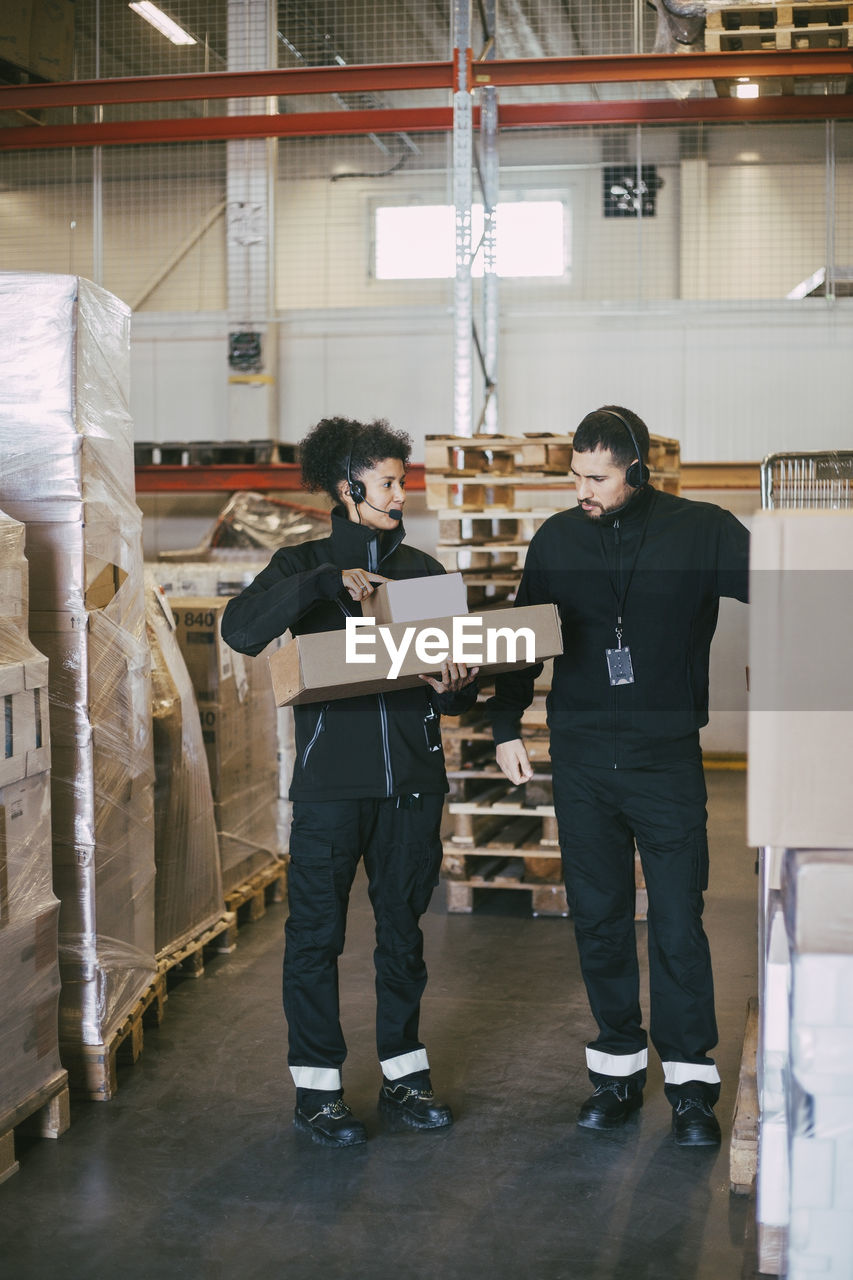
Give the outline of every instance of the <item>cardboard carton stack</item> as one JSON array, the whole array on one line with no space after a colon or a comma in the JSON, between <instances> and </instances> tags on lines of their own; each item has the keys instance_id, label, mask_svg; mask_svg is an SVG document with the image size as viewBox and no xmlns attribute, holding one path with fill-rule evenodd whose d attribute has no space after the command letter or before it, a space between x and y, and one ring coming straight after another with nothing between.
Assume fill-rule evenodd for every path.
<instances>
[{"instance_id":1,"label":"cardboard carton stack","mask_svg":"<svg viewBox=\"0 0 853 1280\"><path fill-rule=\"evenodd\" d=\"M127 408L130 311L107 292L78 277L6 272L0 275L0 505L25 525L30 575L29 630L34 643L48 658L51 732L54 889L60 899L60 1042L69 1067L85 1057L82 1046L101 1046L152 981L154 973L154 854L150 658L145 630L140 513L134 502L132 427Z\"/></svg>"},{"instance_id":2,"label":"cardboard carton stack","mask_svg":"<svg viewBox=\"0 0 853 1280\"><path fill-rule=\"evenodd\" d=\"M221 549L213 548L205 553L205 559L183 561L174 559L177 553L147 566L152 578L176 607L183 597L229 597L239 594L269 562L270 552L264 549L230 548ZM276 823L275 850L280 854L288 849L292 815L292 808L288 796L295 754L293 714L291 706L276 707L276 741L273 749L277 763L276 795L268 798ZM266 656L283 642L279 641L269 646L257 659L243 658L244 668L252 673L252 683L257 685L261 698L265 696L261 691L272 688ZM240 497L251 497L257 495L236 495L235 500ZM312 525L306 532L316 532Z\"/></svg>"},{"instance_id":3,"label":"cardboard carton stack","mask_svg":"<svg viewBox=\"0 0 853 1280\"><path fill-rule=\"evenodd\" d=\"M853 1180L853 1079L850 1068L853 1039L853 818L850 801L853 748L853 688L849 676L849 639L853 622L853 510L768 510L757 515L752 532L748 810L748 839L761 848L763 873L758 1074L760 1113L757 1201L760 1271L796 1278L817 1273L837 1278L853 1275L853 1237L849 1225L849 1193Z\"/></svg>"},{"instance_id":4,"label":"cardboard carton stack","mask_svg":"<svg viewBox=\"0 0 853 1280\"><path fill-rule=\"evenodd\" d=\"M146 622L152 657L152 696L155 775L155 858L156 862L155 929L157 955L173 950L205 930L222 916L224 902L215 817L206 753L194 690L175 634L176 621L164 593L151 581L146 580Z\"/></svg>"},{"instance_id":5,"label":"cardboard carton stack","mask_svg":"<svg viewBox=\"0 0 853 1280\"><path fill-rule=\"evenodd\" d=\"M0 1137L25 1105L54 1082L64 1088L65 1074L59 1059L57 1007L59 995L57 920L59 905L51 889L50 757L46 660L27 638L27 575L23 526L0 510L0 708L2 712L3 750L0 754L0 984L5 995L0 1010Z\"/></svg>"},{"instance_id":6,"label":"cardboard carton stack","mask_svg":"<svg viewBox=\"0 0 853 1280\"><path fill-rule=\"evenodd\" d=\"M220 597L172 597L170 602L176 623L175 633L195 691L209 770L220 850L223 888L227 894L282 854L277 823L278 792L277 729L276 710L266 661L246 660L222 641L221 618L228 601Z\"/></svg>"}]
</instances>

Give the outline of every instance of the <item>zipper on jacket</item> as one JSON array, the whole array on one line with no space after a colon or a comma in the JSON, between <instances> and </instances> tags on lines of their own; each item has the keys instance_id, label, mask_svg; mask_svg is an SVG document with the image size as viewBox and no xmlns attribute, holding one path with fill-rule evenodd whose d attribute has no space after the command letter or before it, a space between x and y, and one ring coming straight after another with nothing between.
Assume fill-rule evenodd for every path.
<instances>
[{"instance_id":1,"label":"zipper on jacket","mask_svg":"<svg viewBox=\"0 0 853 1280\"><path fill-rule=\"evenodd\" d=\"M386 796L390 797L393 793L393 777L391 765L388 729L388 718L384 695L378 692L377 696L379 705L381 733L386 782Z\"/></svg>"},{"instance_id":2,"label":"zipper on jacket","mask_svg":"<svg viewBox=\"0 0 853 1280\"><path fill-rule=\"evenodd\" d=\"M368 542L368 572L378 573L379 559L378 548L379 538L377 537Z\"/></svg>"},{"instance_id":3,"label":"zipper on jacket","mask_svg":"<svg viewBox=\"0 0 853 1280\"><path fill-rule=\"evenodd\" d=\"M326 712L329 704L324 704L321 709L313 735L306 747L302 757L301 766L303 770L306 768L309 756L320 734L323 730Z\"/></svg>"},{"instance_id":4,"label":"zipper on jacket","mask_svg":"<svg viewBox=\"0 0 853 1280\"><path fill-rule=\"evenodd\" d=\"M613 762L612 766L615 771L618 767L618 708L617 695L618 691L616 687L611 687L611 694L612 756ZM621 531L620 522L617 516L613 524L615 547L616 581L616 589L617 599L619 599L621 590Z\"/></svg>"}]
</instances>

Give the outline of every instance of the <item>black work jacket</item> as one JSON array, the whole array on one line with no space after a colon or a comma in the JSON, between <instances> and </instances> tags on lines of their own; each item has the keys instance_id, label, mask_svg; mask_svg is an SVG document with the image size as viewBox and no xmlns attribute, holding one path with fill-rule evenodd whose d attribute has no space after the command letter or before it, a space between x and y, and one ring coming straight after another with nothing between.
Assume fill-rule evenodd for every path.
<instances>
[{"instance_id":1,"label":"black work jacket","mask_svg":"<svg viewBox=\"0 0 853 1280\"><path fill-rule=\"evenodd\" d=\"M578 506L550 517L531 539L516 605L555 602L561 617L564 651L555 661L552 687L547 700L552 759L611 768L635 768L663 764L699 752L699 729L708 722L710 646L717 622L720 596L748 599L749 533L733 514L711 504L689 501L646 486L619 512L591 521ZM497 744L520 737L520 715L533 698L533 681L542 665L498 676L487 709ZM619 648L616 630L620 607L622 601L622 646L629 646L635 683L611 685L605 650Z\"/></svg>"},{"instance_id":2,"label":"black work jacket","mask_svg":"<svg viewBox=\"0 0 853 1280\"><path fill-rule=\"evenodd\" d=\"M477 682L458 692L438 695L428 686L294 706L296 757L289 795L292 800L327 800L386 797L422 793L444 793L448 788L438 722L440 714L458 714L476 702ZM333 510L331 536L276 551L269 564L242 593L229 601L222 619L222 637L233 649L254 657L288 629L294 635L344 629L347 616L362 616L361 605L353 601L342 585L341 569L362 568L396 580L445 573L440 563L418 549L404 545L404 528L381 534L347 519L340 508Z\"/></svg>"}]
</instances>

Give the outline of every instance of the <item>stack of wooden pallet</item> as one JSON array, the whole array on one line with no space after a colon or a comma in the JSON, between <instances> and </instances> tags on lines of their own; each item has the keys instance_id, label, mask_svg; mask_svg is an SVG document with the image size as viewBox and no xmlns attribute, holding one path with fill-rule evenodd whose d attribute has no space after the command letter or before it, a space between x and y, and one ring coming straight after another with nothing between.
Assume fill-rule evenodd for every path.
<instances>
[{"instance_id":1,"label":"stack of wooden pallet","mask_svg":"<svg viewBox=\"0 0 853 1280\"><path fill-rule=\"evenodd\" d=\"M795 49L846 48L850 46L850 33L853 26L853 4L818 4L811 0L802 0L798 4L728 3L711 1L706 8L705 49L714 52Z\"/></svg>"},{"instance_id":2,"label":"stack of wooden pallet","mask_svg":"<svg viewBox=\"0 0 853 1280\"><path fill-rule=\"evenodd\" d=\"M449 572L462 572L468 591L470 609L503 604L514 599L528 545L534 532L552 513L574 503L571 472L572 436L543 434L516 436L427 436L425 450L426 504L439 513L437 556ZM652 435L648 460L655 487L673 493L680 492L680 446L677 440Z\"/></svg>"},{"instance_id":3,"label":"stack of wooden pallet","mask_svg":"<svg viewBox=\"0 0 853 1280\"><path fill-rule=\"evenodd\" d=\"M443 867L449 911L471 912L482 889L526 890L534 915L567 915L552 790L545 707L549 671L537 683L537 694L522 720L522 733L536 776L521 788L510 787L497 768L491 731L482 704L492 691L484 688L480 702L464 717L443 722L443 742L451 790ZM450 572L461 572L468 588L469 609L480 610L510 603L515 597L530 539L543 522L556 511L570 506L572 435L531 434L522 436L426 437L426 504L439 512L438 557ZM652 436L649 460L654 485L674 494L680 491L680 447L677 440ZM640 864L636 859L637 919L645 919L647 902Z\"/></svg>"}]
</instances>

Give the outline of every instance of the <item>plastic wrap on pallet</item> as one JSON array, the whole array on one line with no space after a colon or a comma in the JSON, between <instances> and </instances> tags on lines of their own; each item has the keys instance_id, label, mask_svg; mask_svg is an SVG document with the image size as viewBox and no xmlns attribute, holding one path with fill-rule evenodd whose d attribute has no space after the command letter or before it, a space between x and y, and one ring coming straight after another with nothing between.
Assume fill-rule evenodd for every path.
<instances>
[{"instance_id":1,"label":"plastic wrap on pallet","mask_svg":"<svg viewBox=\"0 0 853 1280\"><path fill-rule=\"evenodd\" d=\"M853 1233L850 1229L850 1205L853 1192L853 1030L853 856L852 850L787 850L783 872L783 894L791 957L789 1133L790 1213L786 1275L792 1280L816 1274L840 1280L853 1274Z\"/></svg>"},{"instance_id":2,"label":"plastic wrap on pallet","mask_svg":"<svg viewBox=\"0 0 853 1280\"><path fill-rule=\"evenodd\" d=\"M58 902L51 900L36 914L9 922L0 928L0 980L3 984L4 996L0 1011L0 1122L52 1080L61 1069L57 1032L57 1011L60 983L56 959Z\"/></svg>"},{"instance_id":3,"label":"plastic wrap on pallet","mask_svg":"<svg viewBox=\"0 0 853 1280\"><path fill-rule=\"evenodd\" d=\"M155 902L156 948L158 955L199 933L222 914L224 903L218 843L208 765L195 694L181 650L175 637L175 619L163 591L149 577L146 581L146 618L152 657L152 694L155 776L155 854L157 869Z\"/></svg>"},{"instance_id":4,"label":"plastic wrap on pallet","mask_svg":"<svg viewBox=\"0 0 853 1280\"><path fill-rule=\"evenodd\" d=\"M24 552L25 527L0 510L0 704L4 739L0 762L0 985L5 995L0 1007L0 1122L36 1094L60 1071L57 1010L59 990L57 915L59 907L52 888L49 719L48 714L48 662L27 638L28 568Z\"/></svg>"},{"instance_id":5,"label":"plastic wrap on pallet","mask_svg":"<svg viewBox=\"0 0 853 1280\"><path fill-rule=\"evenodd\" d=\"M32 273L0 273L0 505L26 526L26 552L30 567L29 635L50 662L54 888L60 899L60 1041L67 1046L101 1044L149 985L154 974L154 861L150 659L145 631L140 512L134 502L132 427L127 405L130 313L125 304L83 279Z\"/></svg>"},{"instance_id":6,"label":"plastic wrap on pallet","mask_svg":"<svg viewBox=\"0 0 853 1280\"><path fill-rule=\"evenodd\" d=\"M166 595L177 599L188 596L209 597L229 597L239 594L269 562L269 554L265 552L251 552L244 549L213 549L203 560L185 561L159 561L147 565L152 577L162 588ZM292 706L276 707L278 780L277 847L283 850L288 849L292 819L292 806L288 796L295 758L295 736Z\"/></svg>"},{"instance_id":7,"label":"plastic wrap on pallet","mask_svg":"<svg viewBox=\"0 0 853 1280\"><path fill-rule=\"evenodd\" d=\"M186 562L204 559L216 552L236 552L263 549L270 553L282 546L293 545L325 536L329 533L329 515L318 509L277 499L250 491L238 491L232 495L199 545L189 550L161 552L160 559L166 561L178 560Z\"/></svg>"},{"instance_id":8,"label":"plastic wrap on pallet","mask_svg":"<svg viewBox=\"0 0 853 1280\"><path fill-rule=\"evenodd\" d=\"M278 719L268 665L264 659L247 659L233 652L221 639L220 625L227 598L176 596L170 600L177 624L176 636L181 647L195 691L209 767L220 848L223 885L227 892L284 852L279 821Z\"/></svg>"}]
</instances>

